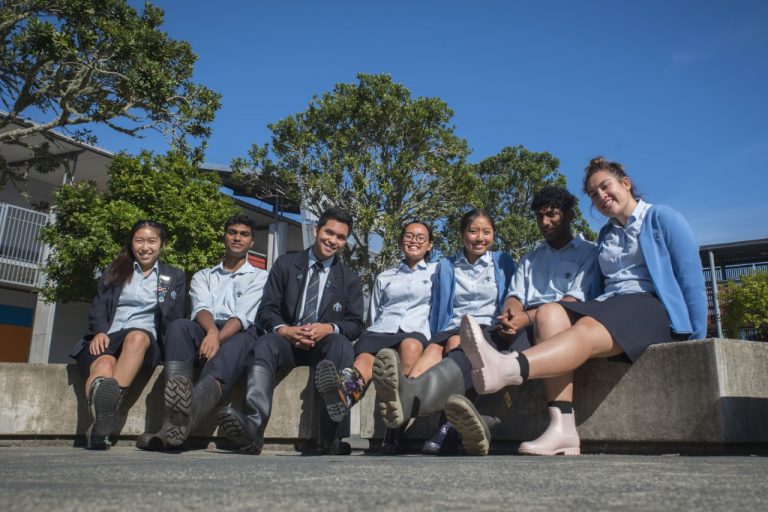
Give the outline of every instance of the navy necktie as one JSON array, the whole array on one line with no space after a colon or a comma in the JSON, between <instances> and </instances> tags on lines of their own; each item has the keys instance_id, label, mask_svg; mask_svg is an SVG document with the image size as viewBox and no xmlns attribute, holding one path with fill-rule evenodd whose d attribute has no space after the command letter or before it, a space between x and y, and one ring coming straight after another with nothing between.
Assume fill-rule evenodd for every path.
<instances>
[{"instance_id":1,"label":"navy necktie","mask_svg":"<svg viewBox=\"0 0 768 512\"><path fill-rule=\"evenodd\" d=\"M320 274L324 268L320 262L316 262L312 267L312 272L307 287L303 314L301 322L302 325L312 323L317 321L317 314L320 286L319 288Z\"/></svg>"}]
</instances>

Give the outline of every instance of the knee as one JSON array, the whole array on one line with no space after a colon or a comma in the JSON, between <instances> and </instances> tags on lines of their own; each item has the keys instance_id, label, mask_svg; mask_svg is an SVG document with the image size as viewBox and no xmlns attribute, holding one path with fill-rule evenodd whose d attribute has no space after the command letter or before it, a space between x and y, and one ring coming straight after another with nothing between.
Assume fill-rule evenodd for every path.
<instances>
[{"instance_id":1,"label":"knee","mask_svg":"<svg viewBox=\"0 0 768 512\"><path fill-rule=\"evenodd\" d=\"M91 375L110 375L113 373L115 365L115 359L111 356L107 356L105 355L98 358L92 363L90 367L90 371Z\"/></svg>"},{"instance_id":2,"label":"knee","mask_svg":"<svg viewBox=\"0 0 768 512\"><path fill-rule=\"evenodd\" d=\"M568 316L564 308L556 303L548 303L540 306L537 311L534 323L534 329L538 331L554 324L559 324L565 322L569 325Z\"/></svg>"},{"instance_id":3,"label":"knee","mask_svg":"<svg viewBox=\"0 0 768 512\"><path fill-rule=\"evenodd\" d=\"M407 338L401 342L400 347L401 358L410 358L415 359L422 353L423 349L421 342L417 340L411 338Z\"/></svg>"},{"instance_id":4,"label":"knee","mask_svg":"<svg viewBox=\"0 0 768 512\"><path fill-rule=\"evenodd\" d=\"M146 333L139 331L133 331L128 333L122 345L122 353L129 353L139 355L143 355L146 351L150 343L148 335Z\"/></svg>"},{"instance_id":5,"label":"knee","mask_svg":"<svg viewBox=\"0 0 768 512\"><path fill-rule=\"evenodd\" d=\"M451 336L446 342L445 348L444 351L446 353L459 347L460 343L460 337L458 336Z\"/></svg>"},{"instance_id":6,"label":"knee","mask_svg":"<svg viewBox=\"0 0 768 512\"><path fill-rule=\"evenodd\" d=\"M444 348L441 344L436 343L432 343L426 347L423 351L423 355L433 357L442 357L443 352Z\"/></svg>"}]
</instances>

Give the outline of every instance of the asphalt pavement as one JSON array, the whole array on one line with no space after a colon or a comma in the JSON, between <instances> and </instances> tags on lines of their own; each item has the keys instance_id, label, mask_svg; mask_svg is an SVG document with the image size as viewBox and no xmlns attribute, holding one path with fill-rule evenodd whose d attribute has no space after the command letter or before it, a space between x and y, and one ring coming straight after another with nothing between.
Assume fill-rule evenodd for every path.
<instances>
[{"instance_id":1,"label":"asphalt pavement","mask_svg":"<svg viewBox=\"0 0 768 512\"><path fill-rule=\"evenodd\" d=\"M173 454L143 452L123 443L106 452L94 452L67 446L0 446L0 511L109 511L132 510L173 511L189 510L228 511L253 510L351 510L365 512L381 510L715 510L768 510L768 457L748 456L652 456L596 455L544 458L507 455L480 457L378 456L356 450L351 456L309 457L286 451L272 451L256 456L199 450Z\"/></svg>"}]
</instances>

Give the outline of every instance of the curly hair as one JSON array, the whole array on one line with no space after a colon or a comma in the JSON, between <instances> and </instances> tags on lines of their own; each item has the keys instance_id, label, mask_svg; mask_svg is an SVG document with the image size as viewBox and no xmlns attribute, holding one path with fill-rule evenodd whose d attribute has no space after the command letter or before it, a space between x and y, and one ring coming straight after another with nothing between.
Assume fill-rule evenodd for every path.
<instances>
[{"instance_id":1,"label":"curly hair","mask_svg":"<svg viewBox=\"0 0 768 512\"><path fill-rule=\"evenodd\" d=\"M538 191L534 196L531 205L531 210L536 211L544 207L558 208L564 213L573 210L577 202L576 197L563 187L557 186L546 186Z\"/></svg>"}]
</instances>

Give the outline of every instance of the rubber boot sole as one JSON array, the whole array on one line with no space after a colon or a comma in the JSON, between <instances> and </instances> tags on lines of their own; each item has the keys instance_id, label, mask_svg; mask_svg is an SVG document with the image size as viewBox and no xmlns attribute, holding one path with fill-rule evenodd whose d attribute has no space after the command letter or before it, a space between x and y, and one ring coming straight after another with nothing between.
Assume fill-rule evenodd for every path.
<instances>
[{"instance_id":1,"label":"rubber boot sole","mask_svg":"<svg viewBox=\"0 0 768 512\"><path fill-rule=\"evenodd\" d=\"M347 415L348 409L343 397L343 391L341 381L335 364L329 360L323 360L317 364L315 371L315 382L316 388L321 395L325 403L327 411L332 421L339 422Z\"/></svg>"},{"instance_id":2,"label":"rubber boot sole","mask_svg":"<svg viewBox=\"0 0 768 512\"><path fill-rule=\"evenodd\" d=\"M517 452L524 455L541 456L553 456L557 455L574 456L579 456L581 453L579 447L566 447L553 450L545 450L529 448L521 445Z\"/></svg>"},{"instance_id":3,"label":"rubber boot sole","mask_svg":"<svg viewBox=\"0 0 768 512\"><path fill-rule=\"evenodd\" d=\"M377 405L383 421L387 427L393 429L401 427L406 420L399 394L399 386L402 373L400 367L399 358L394 350L384 349L378 353L373 366L373 379L377 397Z\"/></svg>"},{"instance_id":4,"label":"rubber boot sole","mask_svg":"<svg viewBox=\"0 0 768 512\"><path fill-rule=\"evenodd\" d=\"M217 414L217 419L220 429L227 438L240 445L240 451L251 454L257 454L261 453L262 447L262 443L251 440L243 419L240 413L231 407L227 406L219 410Z\"/></svg>"},{"instance_id":5,"label":"rubber boot sole","mask_svg":"<svg viewBox=\"0 0 768 512\"><path fill-rule=\"evenodd\" d=\"M169 415L168 427L166 433L166 441L169 446L174 447L181 446L190 434L190 417L192 398L192 384L190 380L184 376L176 375L169 379L164 391L164 397L166 409Z\"/></svg>"},{"instance_id":6,"label":"rubber boot sole","mask_svg":"<svg viewBox=\"0 0 768 512\"><path fill-rule=\"evenodd\" d=\"M93 391L94 395L92 399L91 411L94 417L94 422L86 432L86 448L94 450L105 450L109 448L110 444L108 439L115 415L116 410L121 398L121 392L118 384L116 380L110 378L103 380Z\"/></svg>"},{"instance_id":7,"label":"rubber boot sole","mask_svg":"<svg viewBox=\"0 0 768 512\"><path fill-rule=\"evenodd\" d=\"M484 456L488 454L490 446L490 435L482 418L475 408L471 401L464 396L460 395L453 395L447 399L445 413L448 420L460 434L464 450L467 454Z\"/></svg>"}]
</instances>

